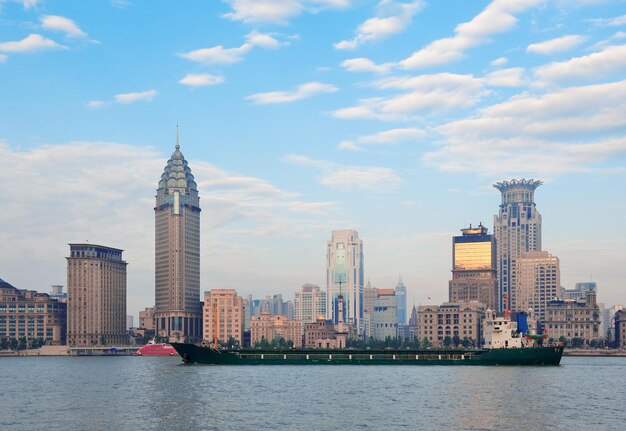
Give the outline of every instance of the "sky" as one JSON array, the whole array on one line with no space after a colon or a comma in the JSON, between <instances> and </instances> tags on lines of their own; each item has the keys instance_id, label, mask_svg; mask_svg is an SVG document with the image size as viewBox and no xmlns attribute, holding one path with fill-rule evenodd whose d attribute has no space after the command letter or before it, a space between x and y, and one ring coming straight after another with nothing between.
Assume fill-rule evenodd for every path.
<instances>
[{"instance_id":1,"label":"sky","mask_svg":"<svg viewBox=\"0 0 626 431\"><path fill-rule=\"evenodd\" d=\"M3 199L0 214L0 278L19 288L48 292L53 284L66 284L67 243L84 241L123 249L128 265L128 313L133 314L154 303L154 208L157 183L175 144L178 123L181 149L196 179L201 201L201 291L225 287L258 297L280 292L286 300L305 283L325 284L325 247L333 229L356 229L364 243L365 276L374 287L393 288L401 274L410 304L446 302L451 271L451 237L464 227L481 222L491 230L501 197L493 182L529 178L543 180L534 197L543 219L543 249L560 258L562 286L571 289L577 281L597 281L599 301L609 305L626 303L626 230L626 2L617 0L504 0L482 1L363 0L88 1L0 0L0 179Z\"/></svg>"}]
</instances>

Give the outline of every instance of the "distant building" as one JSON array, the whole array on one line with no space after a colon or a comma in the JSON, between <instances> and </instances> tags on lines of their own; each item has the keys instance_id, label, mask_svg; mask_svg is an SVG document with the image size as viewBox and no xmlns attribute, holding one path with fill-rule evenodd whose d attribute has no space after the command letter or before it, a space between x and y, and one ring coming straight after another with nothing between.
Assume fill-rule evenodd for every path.
<instances>
[{"instance_id":1,"label":"distant building","mask_svg":"<svg viewBox=\"0 0 626 431\"><path fill-rule=\"evenodd\" d=\"M409 333L404 336L412 341L418 334L418 328L419 318L417 308L414 304L411 311L411 313L407 329Z\"/></svg>"},{"instance_id":2,"label":"distant building","mask_svg":"<svg viewBox=\"0 0 626 431\"><path fill-rule=\"evenodd\" d=\"M395 296L397 304L397 319L398 325L402 325L406 324L406 287L402 280L402 276L400 276L397 284L395 288Z\"/></svg>"},{"instance_id":3,"label":"distant building","mask_svg":"<svg viewBox=\"0 0 626 431\"><path fill-rule=\"evenodd\" d=\"M456 236L452 238L452 279L449 283L449 302L468 302L477 301L485 304L488 309L497 310L499 306L497 286L496 267L496 249L495 236L487 234L487 229L480 224L475 228L470 227L461 230L463 236Z\"/></svg>"},{"instance_id":4,"label":"distant building","mask_svg":"<svg viewBox=\"0 0 626 431\"><path fill-rule=\"evenodd\" d=\"M615 315L615 347L619 349L626 349L626 311L622 310L618 310Z\"/></svg>"},{"instance_id":5,"label":"distant building","mask_svg":"<svg viewBox=\"0 0 626 431\"><path fill-rule=\"evenodd\" d=\"M127 264L122 258L122 250L105 246L88 244L70 244L70 255L67 259L67 287L68 291L67 310L67 341L70 346L116 345L124 345L128 343L128 338L126 328L126 270Z\"/></svg>"},{"instance_id":6,"label":"distant building","mask_svg":"<svg viewBox=\"0 0 626 431\"><path fill-rule=\"evenodd\" d=\"M600 339L605 337L600 333L600 321L601 317L600 310L596 302L596 291L590 290L585 298L580 298L576 300L556 300L548 301L545 313L545 317L544 326L547 330L550 337L556 340L563 336L568 339L577 338L583 339L587 344L591 341Z\"/></svg>"},{"instance_id":7,"label":"distant building","mask_svg":"<svg viewBox=\"0 0 626 431\"><path fill-rule=\"evenodd\" d=\"M394 289L377 289L377 297L374 301L373 307L373 311L371 314L374 329L373 336L374 339L383 340L390 338L396 338L398 335L398 323L397 304L398 304Z\"/></svg>"},{"instance_id":8,"label":"distant building","mask_svg":"<svg viewBox=\"0 0 626 431\"><path fill-rule=\"evenodd\" d=\"M260 342L264 339L268 342L272 342L275 339L282 338L286 341L292 341L295 347L302 347L302 322L298 320L288 320L286 316L276 315L271 315L267 313L261 313L261 315L253 316L251 322L251 342L252 346Z\"/></svg>"},{"instance_id":9,"label":"distant building","mask_svg":"<svg viewBox=\"0 0 626 431\"><path fill-rule=\"evenodd\" d=\"M615 327L615 319L617 312L625 308L619 304L603 310L602 319L605 323L604 331L605 330L604 336L608 345L611 346L615 345L616 340Z\"/></svg>"},{"instance_id":10,"label":"distant building","mask_svg":"<svg viewBox=\"0 0 626 431\"><path fill-rule=\"evenodd\" d=\"M452 342L455 336L461 341L466 338L472 341L474 346L479 346L482 335L483 322L486 310L484 304L477 302L471 303L445 303L439 306L433 305L419 306L417 313L419 317L418 332L420 343L427 339L431 347L438 348L443 348L447 336Z\"/></svg>"},{"instance_id":11,"label":"distant building","mask_svg":"<svg viewBox=\"0 0 626 431\"><path fill-rule=\"evenodd\" d=\"M154 307L148 307L139 312L139 328L150 330L154 330L155 325L154 324Z\"/></svg>"},{"instance_id":12,"label":"distant building","mask_svg":"<svg viewBox=\"0 0 626 431\"><path fill-rule=\"evenodd\" d=\"M51 298L56 299L60 302L67 302L67 293L63 291L64 286L62 285L52 285L51 288L49 295Z\"/></svg>"},{"instance_id":13,"label":"distant building","mask_svg":"<svg viewBox=\"0 0 626 431\"><path fill-rule=\"evenodd\" d=\"M227 344L231 338L238 342L241 346L243 341L243 327L244 323L243 298L237 295L237 291L230 289L215 289L205 292L203 310L203 338L206 343L214 343L216 339L219 344Z\"/></svg>"},{"instance_id":14,"label":"distant building","mask_svg":"<svg viewBox=\"0 0 626 431\"><path fill-rule=\"evenodd\" d=\"M363 291L364 287L363 248L363 241L359 238L356 230L337 230L332 232L332 238L327 244L326 266L327 274L326 278L327 288L327 318L338 324L338 296L343 293L345 310L343 310L346 322L353 324L360 335L363 331L361 322L363 315Z\"/></svg>"},{"instance_id":15,"label":"distant building","mask_svg":"<svg viewBox=\"0 0 626 431\"><path fill-rule=\"evenodd\" d=\"M320 348L320 340L327 340L334 339L336 334L335 327L331 320L319 319L315 322L304 324L304 348Z\"/></svg>"},{"instance_id":16,"label":"distant building","mask_svg":"<svg viewBox=\"0 0 626 431\"><path fill-rule=\"evenodd\" d=\"M126 318L126 329L129 330L132 328L134 328L134 317L131 315L127 315Z\"/></svg>"},{"instance_id":17,"label":"distant building","mask_svg":"<svg viewBox=\"0 0 626 431\"><path fill-rule=\"evenodd\" d=\"M580 298L585 298L588 292L592 290L597 294L597 286L596 282L580 282L575 284L575 289L562 289L561 296L563 300L576 300Z\"/></svg>"},{"instance_id":18,"label":"distant building","mask_svg":"<svg viewBox=\"0 0 626 431\"><path fill-rule=\"evenodd\" d=\"M522 252L517 259L516 268L516 282L511 291L510 305L512 311L525 311L532 308L538 321L544 321L546 316L545 312L548 302L553 300L559 297L561 292L559 259L545 251L538 252Z\"/></svg>"},{"instance_id":19,"label":"distant building","mask_svg":"<svg viewBox=\"0 0 626 431\"><path fill-rule=\"evenodd\" d=\"M163 171L157 189L155 211L155 321L158 335L167 339L194 342L198 341L202 335L202 304L200 300L200 209L197 185L186 160L180 150L178 139L174 150Z\"/></svg>"},{"instance_id":20,"label":"distant building","mask_svg":"<svg viewBox=\"0 0 626 431\"><path fill-rule=\"evenodd\" d=\"M498 284L499 311L504 310L503 300L508 296L509 302L512 298L511 293L516 284L516 261L522 252L541 251L541 216L537 210L534 200L534 192L543 182L536 180L513 180L499 182L493 185L501 192L501 202L498 215L494 216L494 231L497 247L497 255L496 264Z\"/></svg>"},{"instance_id":21,"label":"distant building","mask_svg":"<svg viewBox=\"0 0 626 431\"><path fill-rule=\"evenodd\" d=\"M320 317L326 317L326 292L322 290L321 291L319 286L307 283L303 285L300 291L295 293L294 306L294 319L306 323L315 322Z\"/></svg>"},{"instance_id":22,"label":"distant building","mask_svg":"<svg viewBox=\"0 0 626 431\"><path fill-rule=\"evenodd\" d=\"M48 344L59 345L65 344L66 338L66 304L57 299L51 298L47 293L39 293L35 291L21 290L0 279L0 338L13 339L18 340L23 337L30 341L40 338L44 339Z\"/></svg>"},{"instance_id":23,"label":"distant building","mask_svg":"<svg viewBox=\"0 0 626 431\"><path fill-rule=\"evenodd\" d=\"M362 323L363 331L363 337L366 339L372 338L374 335L374 324L373 320L374 302L378 296L378 290L376 287L372 287L370 282L368 281L364 289L363 294L363 325Z\"/></svg>"}]
</instances>

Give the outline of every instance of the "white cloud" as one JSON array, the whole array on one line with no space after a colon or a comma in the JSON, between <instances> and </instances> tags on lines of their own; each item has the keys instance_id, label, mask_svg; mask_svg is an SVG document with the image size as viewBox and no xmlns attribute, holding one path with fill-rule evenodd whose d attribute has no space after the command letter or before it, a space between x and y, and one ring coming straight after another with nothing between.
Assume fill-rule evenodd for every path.
<instances>
[{"instance_id":1,"label":"white cloud","mask_svg":"<svg viewBox=\"0 0 626 431\"><path fill-rule=\"evenodd\" d=\"M215 85L221 84L225 82L225 80L223 76L207 74L206 72L201 74L188 74L180 80L178 82L181 84L193 87L197 87Z\"/></svg>"},{"instance_id":2,"label":"white cloud","mask_svg":"<svg viewBox=\"0 0 626 431\"><path fill-rule=\"evenodd\" d=\"M152 101L155 96L157 95L157 91L153 90L147 90L149 91L140 92L126 93L118 94L114 96L116 102L123 104L129 104L134 103L140 101Z\"/></svg>"},{"instance_id":3,"label":"white cloud","mask_svg":"<svg viewBox=\"0 0 626 431\"><path fill-rule=\"evenodd\" d=\"M237 48L225 48L221 45L209 48L204 48L191 51L187 53L179 54L181 57L192 61L209 65L220 64L231 64L241 61L244 55L254 47L250 43L245 43Z\"/></svg>"},{"instance_id":4,"label":"white cloud","mask_svg":"<svg viewBox=\"0 0 626 431\"><path fill-rule=\"evenodd\" d=\"M411 77L393 77L375 81L373 85L379 89L390 89L409 90L411 91L391 96L361 99L357 106L350 107L337 110L333 113L334 117L344 119L361 119L366 118L382 120L403 120L414 119L418 113L432 114L447 111L472 107L485 95L489 93L484 87L484 81L469 75L462 75L446 73L423 75Z\"/></svg>"},{"instance_id":5,"label":"white cloud","mask_svg":"<svg viewBox=\"0 0 626 431\"><path fill-rule=\"evenodd\" d=\"M248 43L254 46L259 46L268 49L274 49L280 47L280 42L269 34L261 33L253 31L246 36Z\"/></svg>"},{"instance_id":6,"label":"white cloud","mask_svg":"<svg viewBox=\"0 0 626 431\"><path fill-rule=\"evenodd\" d=\"M21 40L17 41L1 42L0 45L0 52L18 53L31 52L45 50L67 49L68 48L38 34L31 34Z\"/></svg>"},{"instance_id":7,"label":"white cloud","mask_svg":"<svg viewBox=\"0 0 626 431\"><path fill-rule=\"evenodd\" d=\"M543 66L538 67L533 71L538 85L544 85L550 83L556 84L577 79L584 79L604 77L608 76L614 73L621 72L626 68L626 45L619 45L615 46L606 46L601 51L579 57L575 57L563 62L553 62Z\"/></svg>"},{"instance_id":8,"label":"white cloud","mask_svg":"<svg viewBox=\"0 0 626 431\"><path fill-rule=\"evenodd\" d=\"M587 21L603 26L608 26L613 27L626 25L626 15L622 15L617 17L602 19L591 19Z\"/></svg>"},{"instance_id":9,"label":"white cloud","mask_svg":"<svg viewBox=\"0 0 626 431\"><path fill-rule=\"evenodd\" d=\"M7 56L2 54L0 54L0 63L5 62L7 58Z\"/></svg>"},{"instance_id":10,"label":"white cloud","mask_svg":"<svg viewBox=\"0 0 626 431\"><path fill-rule=\"evenodd\" d=\"M228 19L250 23L271 23L285 25L290 19L299 15L304 12L316 13L325 9L342 9L348 7L352 1L349 0L223 0L230 5L233 11L222 15Z\"/></svg>"},{"instance_id":11,"label":"white cloud","mask_svg":"<svg viewBox=\"0 0 626 431\"><path fill-rule=\"evenodd\" d=\"M66 273L65 257L69 249L66 243L86 241L124 249L124 257L129 262L128 283L128 309L132 313L151 305L154 297L154 196L157 183L169 154L162 154L151 148L108 142L73 142L62 145L49 145L23 151L0 141L0 159L13 161L12 167L0 170L0 181L6 188L4 195L6 201L0 214L0 225L11 229L0 229L0 244L13 244L10 248L0 246L0 259L3 263L3 278L20 288L45 291L50 284L64 284ZM319 231L327 231L328 215L337 213L337 204L329 201L309 201L295 193L283 190L264 179L234 174L201 160L190 160L189 165L197 181L201 199L202 279L215 281L216 269L211 267L211 254L220 249L219 271L240 272L239 260L233 263L233 255L253 266L268 246L253 244L253 236L270 235L274 238L301 239ZM238 241L235 232L246 228L248 234ZM45 190L45 193L31 193L28 199L22 199L27 190ZM32 172L26 185L22 169ZM249 247L242 251L240 243Z\"/></svg>"},{"instance_id":12,"label":"white cloud","mask_svg":"<svg viewBox=\"0 0 626 431\"><path fill-rule=\"evenodd\" d=\"M505 57L500 57L490 62L491 67L492 66L496 66L497 67L502 66L508 63L508 59Z\"/></svg>"},{"instance_id":13,"label":"white cloud","mask_svg":"<svg viewBox=\"0 0 626 431\"><path fill-rule=\"evenodd\" d=\"M341 67L350 72L365 72L382 73L386 73L390 71L392 67L392 63L379 64L375 64L372 60L365 58L354 58L345 60L341 63Z\"/></svg>"},{"instance_id":14,"label":"white cloud","mask_svg":"<svg viewBox=\"0 0 626 431\"><path fill-rule=\"evenodd\" d=\"M88 107L92 109L99 109L104 107L108 104L106 102L97 100L92 100L94 101L89 101L87 104Z\"/></svg>"},{"instance_id":15,"label":"white cloud","mask_svg":"<svg viewBox=\"0 0 626 431\"><path fill-rule=\"evenodd\" d=\"M40 2L40 0L23 0L22 2L24 9L28 10L34 8L38 6Z\"/></svg>"},{"instance_id":16,"label":"white cloud","mask_svg":"<svg viewBox=\"0 0 626 431\"><path fill-rule=\"evenodd\" d=\"M568 35L541 42L528 45L526 52L531 53L545 55L551 55L572 50L577 47L586 40L586 37L578 35Z\"/></svg>"},{"instance_id":17,"label":"white cloud","mask_svg":"<svg viewBox=\"0 0 626 431\"><path fill-rule=\"evenodd\" d=\"M485 175L538 175L548 176L571 172L585 172L601 170L600 163L613 158L626 155L626 137L622 134L626 123L626 80L614 83L572 87L539 96L524 94L513 97L507 101L481 109L475 117L450 122L437 128L442 137L439 148L426 154L423 159L426 164L445 171L480 172Z\"/></svg>"},{"instance_id":18,"label":"white cloud","mask_svg":"<svg viewBox=\"0 0 626 431\"><path fill-rule=\"evenodd\" d=\"M318 82L309 82L304 84L299 85L296 90L291 92L281 91L259 93L248 96L246 99L251 100L257 104L267 104L288 103L312 97L321 94L338 92L338 88L332 85Z\"/></svg>"},{"instance_id":19,"label":"white cloud","mask_svg":"<svg viewBox=\"0 0 626 431\"><path fill-rule=\"evenodd\" d=\"M62 16L48 15L40 18L42 25L44 29L56 31L60 31L64 33L70 37L83 38L88 35L80 29L73 20Z\"/></svg>"},{"instance_id":20,"label":"white cloud","mask_svg":"<svg viewBox=\"0 0 626 431\"><path fill-rule=\"evenodd\" d=\"M398 187L403 182L392 169L380 167L344 166L332 162L321 160L312 159L303 155L291 154L282 158L285 162L314 168L320 170L319 183L330 188L346 190L361 189L370 191L381 192L389 191Z\"/></svg>"},{"instance_id":21,"label":"white cloud","mask_svg":"<svg viewBox=\"0 0 626 431\"><path fill-rule=\"evenodd\" d=\"M424 3L420 0L416 0L405 3L398 2L390 0L381 0L378 5L378 9L377 16L367 20L358 26L355 37L350 40L345 40L334 44L335 49L354 49L364 42L374 41L400 33L406 29L411 23L413 16L421 10Z\"/></svg>"},{"instance_id":22,"label":"white cloud","mask_svg":"<svg viewBox=\"0 0 626 431\"><path fill-rule=\"evenodd\" d=\"M525 76L525 70L522 68L508 68L494 71L484 76L484 78L488 86L503 87L518 87L526 84Z\"/></svg>"},{"instance_id":23,"label":"white cloud","mask_svg":"<svg viewBox=\"0 0 626 431\"><path fill-rule=\"evenodd\" d=\"M492 35L505 32L514 27L517 21L515 14L521 13L530 8L543 4L545 0L528 0L524 1L512 0L493 0L483 11L468 22L457 25L454 36L436 40L413 54L408 58L400 62L401 66L407 69L416 69L437 66L461 59L464 55L465 51L489 42Z\"/></svg>"},{"instance_id":24,"label":"white cloud","mask_svg":"<svg viewBox=\"0 0 626 431\"><path fill-rule=\"evenodd\" d=\"M350 151L359 151L363 150L363 145L372 144L391 144L406 141L416 140L424 137L427 134L423 130L414 128L396 128L368 135L359 136L355 141L343 141L338 145L338 149Z\"/></svg>"}]
</instances>

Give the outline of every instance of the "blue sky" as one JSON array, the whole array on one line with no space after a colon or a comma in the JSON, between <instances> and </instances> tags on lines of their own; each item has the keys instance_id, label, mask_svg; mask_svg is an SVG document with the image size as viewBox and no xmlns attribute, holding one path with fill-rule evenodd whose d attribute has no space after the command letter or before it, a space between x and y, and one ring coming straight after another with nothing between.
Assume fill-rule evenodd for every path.
<instances>
[{"instance_id":1,"label":"blue sky","mask_svg":"<svg viewBox=\"0 0 626 431\"><path fill-rule=\"evenodd\" d=\"M501 198L492 183L513 178L533 178L545 181L534 196L543 219L543 249L561 258L562 286L571 289L576 281L598 281L600 301L609 305L626 302L623 269L626 265L624 218L626 207L626 2L605 0L449 1L371 0L81 1L1 0L0 5L0 174L4 197L0 220L0 277L18 287L47 291L50 284L64 284L68 242L88 241L124 249L128 263L128 310L132 314L153 303L153 209L156 184L175 143L176 123L180 124L181 148L198 182L202 209L202 290L225 287L257 296L282 292L288 299L305 282L325 284L325 244L333 229L357 228L364 242L366 276L377 287L392 287L402 273L410 303L446 300L451 266L451 238L464 226L481 222L491 228Z\"/></svg>"}]
</instances>

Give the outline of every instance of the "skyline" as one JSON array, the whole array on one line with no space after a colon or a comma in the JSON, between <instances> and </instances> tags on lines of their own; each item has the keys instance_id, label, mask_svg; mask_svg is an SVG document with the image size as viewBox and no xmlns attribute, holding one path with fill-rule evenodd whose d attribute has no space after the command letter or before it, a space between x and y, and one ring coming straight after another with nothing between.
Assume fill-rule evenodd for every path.
<instances>
[{"instance_id":1,"label":"skyline","mask_svg":"<svg viewBox=\"0 0 626 431\"><path fill-rule=\"evenodd\" d=\"M68 243L83 241L123 249L128 265L128 314L154 304L154 197L159 176L176 145L176 123L180 123L180 146L198 183L201 208L201 291L233 287L240 295L292 294L307 282L325 287L325 249L332 230L355 229L363 240L365 279L380 287L394 287L400 274L407 286L407 305L446 300L452 265L451 239L463 228L483 222L491 234L501 197L491 184L516 177L543 180L534 198L542 218L542 249L560 258L563 288L591 279L598 283L598 301L610 305L626 302L623 294L626 234L623 229L626 140L626 19L622 1L497 1L456 4L409 1L294 0L279 2L256 0L257 8L248 0L186 3L175 8L163 3L112 1L65 3L0 1L0 89L4 97L0 109L0 156L6 162L0 174L4 190L4 209L0 214L0 244L1 278L19 288L47 292L51 284L65 284Z\"/></svg>"}]
</instances>

